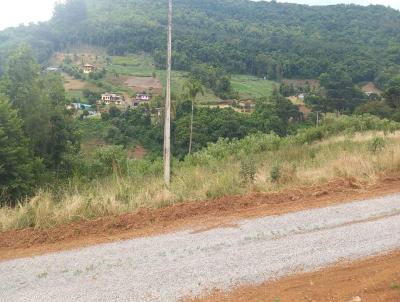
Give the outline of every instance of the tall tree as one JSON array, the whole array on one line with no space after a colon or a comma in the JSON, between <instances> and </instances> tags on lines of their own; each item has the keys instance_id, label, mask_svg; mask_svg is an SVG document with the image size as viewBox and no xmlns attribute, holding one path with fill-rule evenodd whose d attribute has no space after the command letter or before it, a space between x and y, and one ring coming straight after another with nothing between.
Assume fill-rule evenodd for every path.
<instances>
[{"instance_id":1,"label":"tall tree","mask_svg":"<svg viewBox=\"0 0 400 302\"><path fill-rule=\"evenodd\" d=\"M365 101L365 97L361 91L355 86L351 77L349 73L344 66L336 66L332 68L326 73L321 74L320 79L321 86L323 87L325 92L325 96L328 102L328 110L339 112L353 112L355 108Z\"/></svg>"},{"instance_id":2,"label":"tall tree","mask_svg":"<svg viewBox=\"0 0 400 302\"><path fill-rule=\"evenodd\" d=\"M25 135L23 128L23 122L18 115L18 111L12 108L11 104L5 96L0 95L0 205L6 201L12 201L31 193L34 183L34 179L33 166L35 162L30 150L28 138Z\"/></svg>"},{"instance_id":3,"label":"tall tree","mask_svg":"<svg viewBox=\"0 0 400 302\"><path fill-rule=\"evenodd\" d=\"M2 80L4 88L4 92L9 98L12 104L19 112L24 124L25 131L31 142L34 154L43 157L46 151L50 129L50 110L51 104L49 98L46 97L41 88L40 77L40 69L34 58L30 48L26 45L22 45L10 55L6 68L6 72Z\"/></svg>"},{"instance_id":4,"label":"tall tree","mask_svg":"<svg viewBox=\"0 0 400 302\"><path fill-rule=\"evenodd\" d=\"M192 78L191 78L184 84L183 88L187 93L192 105L191 108L190 130L189 149L189 153L190 155L192 151L193 131L193 127L194 111L195 101L198 94L200 93L204 96L204 91L202 85L199 81Z\"/></svg>"},{"instance_id":5,"label":"tall tree","mask_svg":"<svg viewBox=\"0 0 400 302\"><path fill-rule=\"evenodd\" d=\"M25 134L29 139L32 152L34 156L42 158L47 168L51 171L56 172L61 170L66 153L76 153L79 149L79 141L76 130L73 126L73 120L64 107L65 103L65 92L62 81L60 76L52 75L41 75L39 66L35 60L29 47L23 45L10 56L4 76L1 81L2 89L9 99L13 107L17 109L23 121Z\"/></svg>"},{"instance_id":6,"label":"tall tree","mask_svg":"<svg viewBox=\"0 0 400 302\"><path fill-rule=\"evenodd\" d=\"M398 76L391 80L387 86L385 90L384 95L386 101L389 106L398 110L400 109L400 76Z\"/></svg>"}]
</instances>

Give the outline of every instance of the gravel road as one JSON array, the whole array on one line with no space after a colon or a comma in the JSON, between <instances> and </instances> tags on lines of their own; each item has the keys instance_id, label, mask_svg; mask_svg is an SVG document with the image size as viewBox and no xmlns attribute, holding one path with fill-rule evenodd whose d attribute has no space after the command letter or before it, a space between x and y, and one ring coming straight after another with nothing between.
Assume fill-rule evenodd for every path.
<instances>
[{"instance_id":1,"label":"gravel road","mask_svg":"<svg viewBox=\"0 0 400 302\"><path fill-rule=\"evenodd\" d=\"M184 297L202 294L206 290L217 288L225 290L240 284L257 284L273 278L289 274L299 270L311 271L337 262L343 259L353 260L368 256L391 251L400 248L400 194L324 208L309 210L277 216L241 221L237 227L217 229L196 233L190 230L148 238L143 238L41 256L37 257L0 262L0 301L37 301L46 302L85 301L119 301L178 301Z\"/></svg>"}]
</instances>

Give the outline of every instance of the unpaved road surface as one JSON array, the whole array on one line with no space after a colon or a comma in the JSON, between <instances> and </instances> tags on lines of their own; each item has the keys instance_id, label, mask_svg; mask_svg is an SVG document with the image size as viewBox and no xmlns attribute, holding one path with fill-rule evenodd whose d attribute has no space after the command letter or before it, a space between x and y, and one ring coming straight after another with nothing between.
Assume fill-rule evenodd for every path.
<instances>
[{"instance_id":1,"label":"unpaved road surface","mask_svg":"<svg viewBox=\"0 0 400 302\"><path fill-rule=\"evenodd\" d=\"M99 245L79 250L64 252L36 257L0 262L0 301L177 301L185 297L200 295L206 290L215 289L228 290L233 286L247 284L258 284L270 279L301 271L311 271L337 262L344 259L352 260L400 249L400 193L385 197L318 209L243 221L234 226L200 232L187 231L147 238L142 238L121 242Z\"/></svg>"}]
</instances>

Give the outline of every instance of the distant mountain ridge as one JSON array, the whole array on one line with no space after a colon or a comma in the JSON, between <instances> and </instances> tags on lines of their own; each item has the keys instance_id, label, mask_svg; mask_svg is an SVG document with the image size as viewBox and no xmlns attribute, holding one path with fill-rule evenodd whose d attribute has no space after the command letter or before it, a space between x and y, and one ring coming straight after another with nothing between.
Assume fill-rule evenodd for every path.
<instances>
[{"instance_id":1,"label":"distant mountain ridge","mask_svg":"<svg viewBox=\"0 0 400 302\"><path fill-rule=\"evenodd\" d=\"M289 78L314 78L334 67L345 68L355 82L374 80L386 67L400 65L400 12L383 6L371 6L365 7L354 5L312 6L261 1L257 2L245 0L174 0L174 69L189 70L193 63L205 63L223 68L232 73L243 73L265 76L270 79ZM70 0L65 4L57 5L54 16L50 21L35 25L10 29L0 32L0 65L9 50L22 40L31 44L40 61L44 62L55 51L77 44L89 44L106 48L110 54L120 54L143 51L152 53L158 66L162 67L165 61L165 48L166 0Z\"/></svg>"}]
</instances>

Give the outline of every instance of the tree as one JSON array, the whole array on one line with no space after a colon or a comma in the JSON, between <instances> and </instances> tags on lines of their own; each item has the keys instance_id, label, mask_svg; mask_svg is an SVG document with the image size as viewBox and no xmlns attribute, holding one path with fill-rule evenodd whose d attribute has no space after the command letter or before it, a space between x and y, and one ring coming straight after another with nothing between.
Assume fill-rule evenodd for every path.
<instances>
[{"instance_id":1,"label":"tree","mask_svg":"<svg viewBox=\"0 0 400 302\"><path fill-rule=\"evenodd\" d=\"M0 206L2 201L14 201L31 193L35 182L33 168L35 161L30 151L29 142L23 130L23 123L16 109L13 109L6 97L0 95Z\"/></svg>"},{"instance_id":2,"label":"tree","mask_svg":"<svg viewBox=\"0 0 400 302\"><path fill-rule=\"evenodd\" d=\"M400 76L399 76L390 81L386 89L385 88L384 96L386 103L391 107L396 109L400 109Z\"/></svg>"},{"instance_id":3,"label":"tree","mask_svg":"<svg viewBox=\"0 0 400 302\"><path fill-rule=\"evenodd\" d=\"M80 150L80 142L81 142L76 125L73 119L72 114L61 107L55 107L51 113L50 118L50 129L46 147L45 154L42 154L45 163L49 170L59 177L67 177L71 175L72 171L72 167L69 161L69 155L76 155Z\"/></svg>"},{"instance_id":4,"label":"tree","mask_svg":"<svg viewBox=\"0 0 400 302\"><path fill-rule=\"evenodd\" d=\"M364 104L363 104L356 108L355 113L358 114L369 114L378 116L382 118L388 118L392 115L393 111L393 110L386 102L382 101L370 101Z\"/></svg>"},{"instance_id":5,"label":"tree","mask_svg":"<svg viewBox=\"0 0 400 302\"><path fill-rule=\"evenodd\" d=\"M341 66L336 66L332 68L326 73L321 74L320 79L320 83L322 87L324 87L326 97L329 105L327 109L332 111L341 112L345 111L348 112L353 112L356 107L362 103L364 97L362 92L358 89L354 85L351 77L345 67Z\"/></svg>"},{"instance_id":6,"label":"tree","mask_svg":"<svg viewBox=\"0 0 400 302\"><path fill-rule=\"evenodd\" d=\"M64 85L64 81L60 74L48 73L43 76L40 83L41 87L46 93L49 97L51 102L51 105L55 107L58 106L64 106L66 102L66 95Z\"/></svg>"},{"instance_id":7,"label":"tree","mask_svg":"<svg viewBox=\"0 0 400 302\"><path fill-rule=\"evenodd\" d=\"M35 60L30 49L27 45L23 45L10 55L6 68L6 71L2 80L5 92L14 108L18 109L20 115L24 123L25 132L30 140L33 151L36 156L45 157L50 129L50 117L51 103L49 98L43 90L40 80L40 70L39 66Z\"/></svg>"},{"instance_id":8,"label":"tree","mask_svg":"<svg viewBox=\"0 0 400 302\"><path fill-rule=\"evenodd\" d=\"M10 55L5 74L1 81L2 89L8 98L13 107L17 109L22 120L25 134L29 140L31 152L34 156L42 159L49 172L55 172L57 175L63 163L65 155L70 152L75 153L79 151L79 139L71 117L64 107L65 103L65 91L60 77L55 75L41 75L39 66L35 60L30 49L25 45L23 45Z\"/></svg>"},{"instance_id":9,"label":"tree","mask_svg":"<svg viewBox=\"0 0 400 302\"><path fill-rule=\"evenodd\" d=\"M199 81L192 78L191 79L190 79L184 84L183 89L186 91L189 98L192 104L191 109L190 131L189 148L189 153L190 155L192 150L193 130L193 125L194 111L195 101L198 94L200 93L204 95L203 87Z\"/></svg>"}]
</instances>

